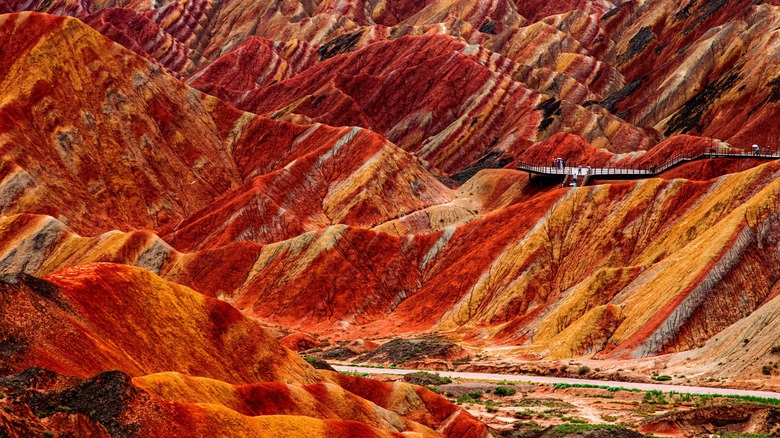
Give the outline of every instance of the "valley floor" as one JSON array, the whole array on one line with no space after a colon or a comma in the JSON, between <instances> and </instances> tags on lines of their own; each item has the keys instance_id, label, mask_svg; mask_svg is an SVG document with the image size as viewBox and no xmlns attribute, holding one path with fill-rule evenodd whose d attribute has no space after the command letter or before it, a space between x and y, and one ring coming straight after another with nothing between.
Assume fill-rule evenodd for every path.
<instances>
[{"instance_id":1,"label":"valley floor","mask_svg":"<svg viewBox=\"0 0 780 438\"><path fill-rule=\"evenodd\" d=\"M433 374L417 370L335 365L337 371L388 381L412 381L422 385L429 379L428 387L444 395L495 430L497 435L507 437L587 436L591 433L600 433L604 436L638 436L689 437L706 435L733 437L763 437L776 436L780 429L777 419L780 412L780 393L694 386L674 385L485 373L451 372L444 371Z\"/></svg>"},{"instance_id":2,"label":"valley floor","mask_svg":"<svg viewBox=\"0 0 780 438\"><path fill-rule=\"evenodd\" d=\"M437 373L443 377L492 381L500 381L539 384L546 384L593 385L605 387L616 387L644 391L653 391L674 392L682 394L711 395L719 395L768 398L780 400L780 392L732 389L728 388L678 385L597 380L524 375L514 375L490 373L456 372L441 371ZM363 367L357 366L345 366L333 365L337 371L347 371L374 374L397 375L403 375L423 371L421 370Z\"/></svg>"}]
</instances>

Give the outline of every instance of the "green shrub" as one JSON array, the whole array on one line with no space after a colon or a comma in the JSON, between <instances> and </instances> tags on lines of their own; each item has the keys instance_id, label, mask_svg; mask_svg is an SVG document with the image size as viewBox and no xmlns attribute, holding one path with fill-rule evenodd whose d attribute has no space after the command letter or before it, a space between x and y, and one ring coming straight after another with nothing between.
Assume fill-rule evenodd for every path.
<instances>
[{"instance_id":1,"label":"green shrub","mask_svg":"<svg viewBox=\"0 0 780 438\"><path fill-rule=\"evenodd\" d=\"M557 383L556 383L552 384L554 389L577 388L591 388L604 389L611 392L623 391L636 392L642 392L642 390L630 388L609 386L604 385L584 384Z\"/></svg>"},{"instance_id":2,"label":"green shrub","mask_svg":"<svg viewBox=\"0 0 780 438\"><path fill-rule=\"evenodd\" d=\"M498 396L510 396L516 394L516 389L511 387L509 388L502 386L497 386L494 391L494 394Z\"/></svg>"},{"instance_id":3,"label":"green shrub","mask_svg":"<svg viewBox=\"0 0 780 438\"><path fill-rule=\"evenodd\" d=\"M472 361L472 357L469 355L462 358L458 359L452 361L452 364L456 365L460 365L469 363Z\"/></svg>"},{"instance_id":4,"label":"green shrub","mask_svg":"<svg viewBox=\"0 0 780 438\"><path fill-rule=\"evenodd\" d=\"M535 412L529 409L524 409L515 412L514 415L515 418L523 420L528 420L532 419L535 414Z\"/></svg>"},{"instance_id":5,"label":"green shrub","mask_svg":"<svg viewBox=\"0 0 780 438\"><path fill-rule=\"evenodd\" d=\"M582 376L583 375L588 374L586 373L590 372L590 368L587 366L583 366L585 365L578 367L578 375Z\"/></svg>"},{"instance_id":6,"label":"green shrub","mask_svg":"<svg viewBox=\"0 0 780 438\"><path fill-rule=\"evenodd\" d=\"M668 375L660 375L656 376L652 376L653 380L660 381L668 381L672 380L672 377Z\"/></svg>"},{"instance_id":7,"label":"green shrub","mask_svg":"<svg viewBox=\"0 0 780 438\"><path fill-rule=\"evenodd\" d=\"M533 420L527 421L517 422L512 426L514 430L523 430L537 432L542 431L544 428L535 421Z\"/></svg>"},{"instance_id":8,"label":"green shrub","mask_svg":"<svg viewBox=\"0 0 780 438\"><path fill-rule=\"evenodd\" d=\"M425 388L437 394L442 394L442 391L437 387L433 385L426 385Z\"/></svg>"},{"instance_id":9,"label":"green shrub","mask_svg":"<svg viewBox=\"0 0 780 438\"><path fill-rule=\"evenodd\" d=\"M656 390L651 391L647 391L643 399L643 403L654 404L667 404L668 402L664 396L664 392Z\"/></svg>"},{"instance_id":10,"label":"green shrub","mask_svg":"<svg viewBox=\"0 0 780 438\"><path fill-rule=\"evenodd\" d=\"M772 373L772 366L770 365L764 365L762 368L762 374L767 375L771 375Z\"/></svg>"},{"instance_id":11,"label":"green shrub","mask_svg":"<svg viewBox=\"0 0 780 438\"><path fill-rule=\"evenodd\" d=\"M456 404L462 404L464 403L471 404L479 402L482 398L483 394L481 391L472 392L466 393L460 396L456 400Z\"/></svg>"},{"instance_id":12,"label":"green shrub","mask_svg":"<svg viewBox=\"0 0 780 438\"><path fill-rule=\"evenodd\" d=\"M598 430L615 431L623 429L613 424L598 424L576 423L565 423L554 427L552 431L562 434L582 434L585 432Z\"/></svg>"},{"instance_id":13,"label":"green shrub","mask_svg":"<svg viewBox=\"0 0 780 438\"><path fill-rule=\"evenodd\" d=\"M406 374L403 378L405 382L421 386L430 386L428 385L436 386L444 384L452 383L452 379L448 377L443 377L436 373L433 373L422 371L417 372Z\"/></svg>"},{"instance_id":14,"label":"green shrub","mask_svg":"<svg viewBox=\"0 0 780 438\"><path fill-rule=\"evenodd\" d=\"M343 374L358 377L367 377L369 374L365 372L351 371L341 371L341 374Z\"/></svg>"}]
</instances>

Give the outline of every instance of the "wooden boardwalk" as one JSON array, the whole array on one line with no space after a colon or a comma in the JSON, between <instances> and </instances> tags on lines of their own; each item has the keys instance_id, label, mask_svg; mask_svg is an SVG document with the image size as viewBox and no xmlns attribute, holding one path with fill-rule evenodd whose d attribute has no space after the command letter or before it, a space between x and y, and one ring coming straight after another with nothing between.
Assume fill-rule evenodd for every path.
<instances>
[{"instance_id":1,"label":"wooden boardwalk","mask_svg":"<svg viewBox=\"0 0 780 438\"><path fill-rule=\"evenodd\" d=\"M780 159L780 150L761 150L757 153L751 151L728 149L730 150L717 150L692 156L676 155L659 164L630 167L621 167L615 166L594 168L567 166L563 167L545 166L524 162L518 164L517 169L529 172L529 174L547 177L557 177L566 178L568 174L576 177L580 174L586 174L588 182L594 179L636 179L651 178L682 164L698 160L718 158L771 159Z\"/></svg>"}]
</instances>

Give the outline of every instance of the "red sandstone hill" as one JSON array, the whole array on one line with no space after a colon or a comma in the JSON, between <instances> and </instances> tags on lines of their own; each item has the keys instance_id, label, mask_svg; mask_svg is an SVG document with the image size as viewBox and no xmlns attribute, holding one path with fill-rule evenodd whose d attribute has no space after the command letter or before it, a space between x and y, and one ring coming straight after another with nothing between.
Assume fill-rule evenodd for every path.
<instances>
[{"instance_id":1,"label":"red sandstone hill","mask_svg":"<svg viewBox=\"0 0 780 438\"><path fill-rule=\"evenodd\" d=\"M527 178L513 171L483 171L461 188L457 195L475 205L481 217L431 233L411 235L425 230L416 214L382 226L382 231L337 226L268 245L243 243L184 255L152 235L113 233L90 239L75 236L53 218L27 215L11 217L0 222L5 239L0 250L0 266L9 273L21 270L41 276L62 267L95 261L109 261L142 266L168 278L229 301L244 312L284 326L358 339L390 333L441 332L468 339L473 331L488 331L492 336L484 342L516 345L523 354L555 358L594 354L604 357L640 357L692 348L756 310L775 294L780 263L773 255L777 244L776 215L779 172L777 162L710 181L654 180L597 186L574 191L560 189L541 194L529 189ZM429 219L443 213L429 208ZM739 308L727 304L739 299Z\"/></svg>"},{"instance_id":2,"label":"red sandstone hill","mask_svg":"<svg viewBox=\"0 0 780 438\"><path fill-rule=\"evenodd\" d=\"M2 166L0 170L7 192L2 213L32 212L61 217L76 231L90 235L117 229L151 228L162 232L183 249L207 247L236 240L277 241L339 222L368 227L451 198L451 193L426 170L426 165L374 133L357 128L335 128L320 125L304 126L278 122L242 112L189 88L136 55L115 45L77 20L34 14L0 16L0 33L19 59L39 61L14 63L8 57L0 67L4 104L0 109ZM29 134L43 128L48 141Z\"/></svg>"},{"instance_id":3,"label":"red sandstone hill","mask_svg":"<svg viewBox=\"0 0 780 438\"><path fill-rule=\"evenodd\" d=\"M249 317L288 327L348 339L434 332L471 346L511 345L511 355L554 359L575 357L634 358L705 347L687 356L697 365L740 357L739 338L744 331L754 340L744 358L723 369L724 376L755 377L771 343L780 274L778 211L780 165L762 160L706 160L679 166L654 179L566 189L543 184L507 167L522 159L546 165L553 156L595 165L652 165L678 153L700 154L720 139L738 147L777 142L776 6L766 2L547 2L471 1L389 2L149 2L0 0L0 13L26 9L79 17L84 21L36 13L4 13L0 23L0 272L49 276L42 295L25 285L5 285L13 301L3 327L29 339L10 345L6 373L37 364L100 386L108 378L98 373L115 367L135 379L115 374L107 381L138 396L129 411L163 413L147 417L137 426L152 435L165 420L198 428L236 424L245 433L294 427L326 435L434 430L459 437L461 426L479 436L485 430L472 421L446 423L460 411L425 392L316 373L268 337ZM395 389L426 410L398 417L405 408L391 405ZM126 325L115 331L114 308L122 309ZM344 402L329 411L315 402L320 398ZM270 350L284 369L252 366L269 362ZM95 290L116 289L93 300ZM261 405L265 395L282 402ZM166 283L140 268L183 286ZM162 348L160 340L183 348Z\"/></svg>"},{"instance_id":4,"label":"red sandstone hill","mask_svg":"<svg viewBox=\"0 0 780 438\"><path fill-rule=\"evenodd\" d=\"M28 45L31 57L44 48L51 54L68 42L69 63L51 56L52 65L60 72L60 89L27 96L26 89L44 86L39 65L23 64L4 77L17 97L2 108L7 128L5 184L12 196L5 213L54 211L75 230L89 235L109 230L118 221L124 229L148 223L145 197L127 196L128 189L163 197L159 202L180 219L154 222L163 240L147 232L111 233L84 240L73 235L60 221L23 214L6 220L4 270L45 274L60 268L92 261L113 261L139 265L210 294L228 299L250 314L288 326L327 331L347 329L348 337L404 331L452 330L466 337L472 330L490 328L495 340L515 344L542 356L571 356L590 352L605 355L646 355L692 347L756 308L763 298L761 293L741 312L714 318L700 304L679 308L735 242L733 236L750 231L750 222L738 222L750 214L763 224L771 211L775 164L723 179L699 183L650 181L589 188L577 192L536 190L525 177L510 171L483 172L454 193L440 184L420 162L374 133L354 128L308 127L273 121L237 111L214 99L194 93L163 72L152 76L148 63L112 44L101 52L104 65L118 62L135 69L134 82L150 75L166 94L138 94L144 90L119 74L103 77L114 88L92 81L96 95L122 96L123 116L94 108L100 123L78 125L79 141L33 142L12 115L33 112L23 120L35 125L56 113L59 123L84 123L75 115L94 104L85 99L79 107L68 107L62 90L86 82L86 73L70 66L106 40L77 21L37 15L9 15L1 29L17 33L20 26L63 25L64 39L45 39L50 46ZM100 139L135 110L140 121L138 137L109 136L113 149ZM651 160L669 147L706 148L706 141L684 138L666 143L639 159ZM640 297L671 279L677 279L663 299L656 294L651 312ZM704 283L708 294L723 286L727 298L734 285L720 275ZM676 262L703 243L713 258ZM182 137L183 126L203 126L203 137ZM57 102L58 112L35 113L39 102ZM547 351L547 339L566 340L564 349ZM80 213L90 207L119 214L91 215ZM689 283L678 281L679 266L688 268ZM192 177L190 190L170 173ZM738 250L738 259L750 264L745 254L756 242ZM154 113L164 95L168 112ZM583 144L584 156L597 157L597 151ZM185 257L163 241L182 251L201 250ZM592 332L589 343L579 344L582 334ZM219 196L214 188L236 187ZM667 274L642 274L651 267ZM569 140L551 146L556 154ZM89 196L89 187L106 187ZM716 232L721 240L702 236ZM75 182L90 177L86 187Z\"/></svg>"},{"instance_id":5,"label":"red sandstone hill","mask_svg":"<svg viewBox=\"0 0 780 438\"><path fill-rule=\"evenodd\" d=\"M7 388L12 407L22 403L33 405L36 414L25 425L9 426L23 435L39 417L48 419L52 405L93 430L107 430L113 435L130 430L144 436L179 436L178 428L186 428L190 436L205 436L220 431L238 436L299 436L300 432L312 436L337 436L346 432L369 436L394 436L398 432L413 431L423 436L487 436L487 428L459 408L423 388L343 378L318 371L270 337L259 325L229 305L166 281L143 269L109 264L89 264L62 270L41 279L24 275L0 277L0 325L4 350L0 360L0 374L23 373L17 377L0 378L0 387ZM48 389L44 379L32 376L25 382L34 366L72 377Z\"/></svg>"},{"instance_id":6,"label":"red sandstone hill","mask_svg":"<svg viewBox=\"0 0 780 438\"><path fill-rule=\"evenodd\" d=\"M467 167L506 164L534 144L560 132L579 134L599 149L621 152L649 149L667 136L684 133L716 137L742 148L776 142L776 79L772 71L775 43L769 36L779 17L773 2L724 1L719 3L662 1L639 5L634 2L523 2L519 5L503 0L484 3L443 0L413 4L402 2L243 2L175 2L165 3L96 1L64 2L26 2L4 0L5 9L41 11L77 16L113 40L153 60L200 89L216 95L244 109L308 123L316 119L329 124L359 126L378 131L406 150L414 151L447 173L455 173ZM402 37L416 36L436 47L420 51L424 42L413 43Z\"/></svg>"}]
</instances>

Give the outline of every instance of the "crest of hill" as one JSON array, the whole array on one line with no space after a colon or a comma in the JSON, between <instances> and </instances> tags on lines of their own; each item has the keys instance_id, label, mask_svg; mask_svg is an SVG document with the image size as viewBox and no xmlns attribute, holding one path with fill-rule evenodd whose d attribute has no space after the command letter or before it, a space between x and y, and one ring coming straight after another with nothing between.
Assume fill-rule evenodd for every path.
<instances>
[{"instance_id":1,"label":"crest of hill","mask_svg":"<svg viewBox=\"0 0 780 438\"><path fill-rule=\"evenodd\" d=\"M271 120L240 112L216 99L193 90L131 52L112 43L78 20L31 13L3 15L0 19L0 33L16 58L4 58L0 118L1 185L8 198L3 205L2 214L40 213L58 217L81 234L92 235L112 230L154 229L185 249L214 246L236 240L276 241L338 222L367 227L451 199L451 191L434 178L423 162L402 151L377 134L358 128L334 128L322 125L304 126ZM28 134L43 129L47 134L42 138ZM265 223L277 225L261 231L255 227Z\"/></svg>"},{"instance_id":2,"label":"crest of hill","mask_svg":"<svg viewBox=\"0 0 780 438\"><path fill-rule=\"evenodd\" d=\"M485 426L443 398L421 388L380 383L367 392L340 387L338 379L328 373L324 376L265 332L259 324L225 303L162 279L142 269L121 265L98 263L67 268L41 279L24 274L0 276L0 327L4 335L0 375L13 374L34 366L83 378L99 374L87 382L69 390L56 380L59 389L50 394L42 394L43 387L36 388L37 398L87 416L115 432L122 427L134 427L149 435L169 437L170 423L186 427L196 436L206 436L206 430L261 436L291 436L311 428L315 436L337 436L345 430L355 430L363 436L387 436L406 431L425 436L489 436ZM396 402L379 407L383 393ZM104 402L115 408L110 418L102 407ZM452 433L453 429L470 431L466 435Z\"/></svg>"},{"instance_id":3,"label":"crest of hill","mask_svg":"<svg viewBox=\"0 0 780 438\"><path fill-rule=\"evenodd\" d=\"M762 306L777 276L779 262L775 256L777 228L772 220L778 197L778 163L770 163L736 174L705 181L655 179L569 190L557 189L528 196L528 187L509 178L511 171L483 171L459 195L481 204L486 213L465 223L427 234L397 236L375 231L337 225L271 244L238 243L182 255L148 233L113 233L97 238L79 238L54 219L23 214L0 221L3 238L2 269L22 269L41 275L64 266L98 260L137 264L170 279L227 299L243 311L279 325L361 339L383 333L446 331L466 335L476 330L488 330L496 342L519 346L523 353L555 358L597 353L602 356L644 356L693 348ZM728 304L737 297L743 305L739 310Z\"/></svg>"},{"instance_id":4,"label":"crest of hill","mask_svg":"<svg viewBox=\"0 0 780 438\"><path fill-rule=\"evenodd\" d=\"M3 302L1 307L3 332L20 347L14 354L4 356L2 368L6 374L20 371L31 366L43 367L61 373L87 378L106 370L119 369L136 376L165 371L176 371L237 383L264 381L287 381L306 384L322 380L316 371L289 350L281 346L259 326L226 303L205 296L183 286L166 281L143 269L122 265L98 263L69 267L39 280L23 275L3 277Z\"/></svg>"}]
</instances>

